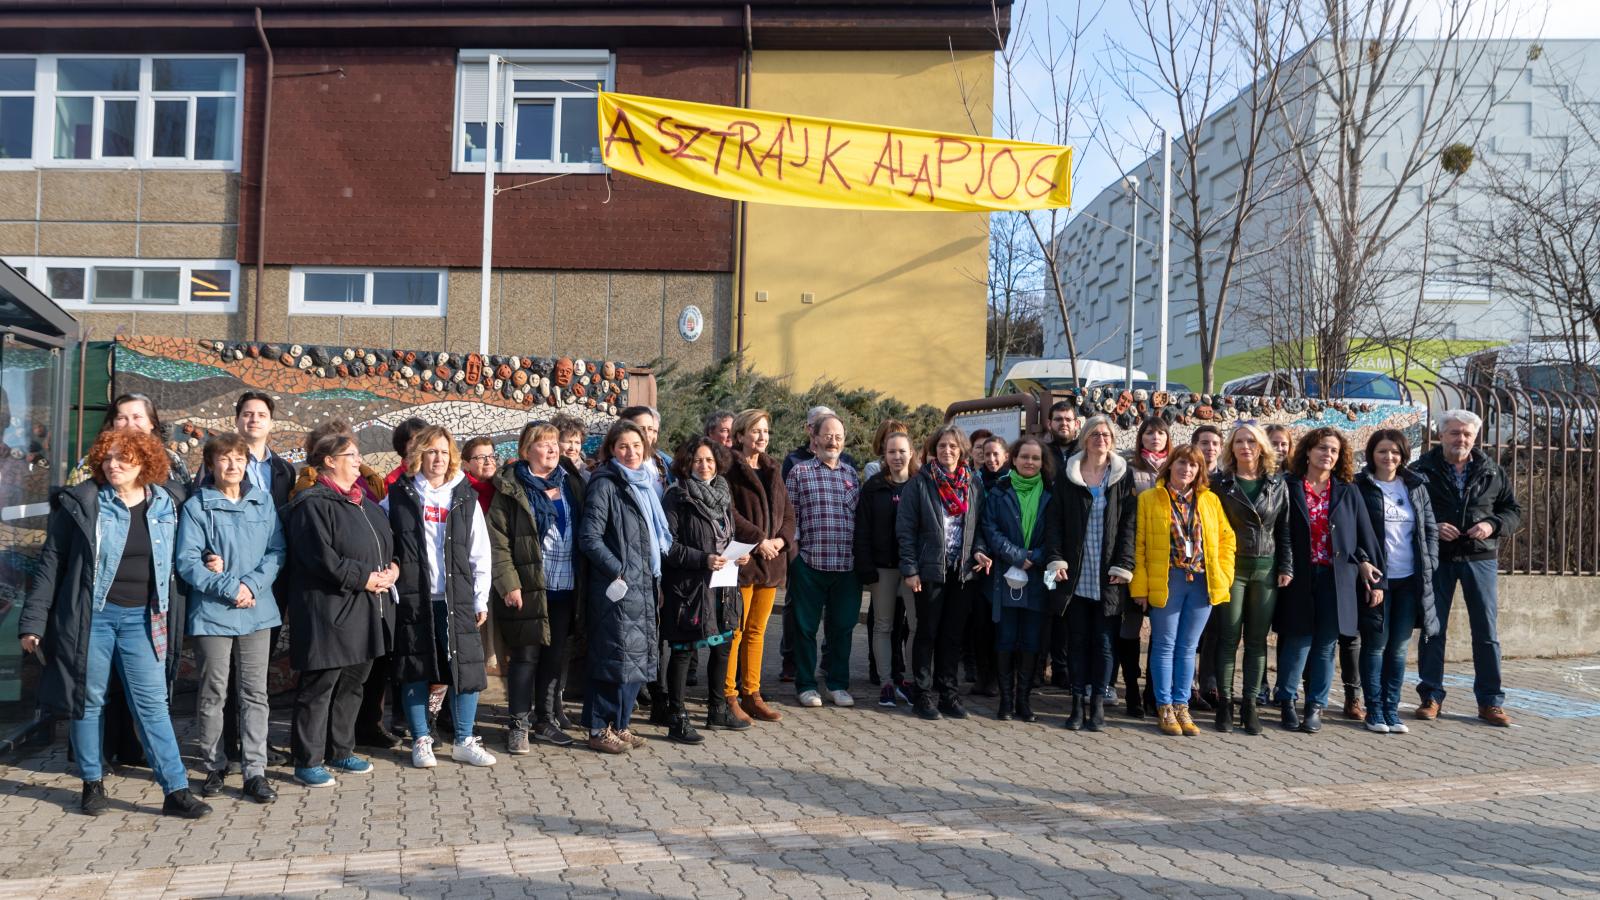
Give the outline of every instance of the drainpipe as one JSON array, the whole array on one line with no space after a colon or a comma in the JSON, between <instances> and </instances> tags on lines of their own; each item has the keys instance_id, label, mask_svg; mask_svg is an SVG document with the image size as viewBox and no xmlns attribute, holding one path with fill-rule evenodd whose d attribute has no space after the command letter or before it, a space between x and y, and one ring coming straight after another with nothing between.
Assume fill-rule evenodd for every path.
<instances>
[{"instance_id":1,"label":"drainpipe","mask_svg":"<svg viewBox=\"0 0 1600 900\"><path fill-rule=\"evenodd\" d=\"M261 342L261 317L262 303L261 296L264 290L264 260L266 245L267 180L270 143L270 127L275 63L273 51L264 29L261 8L254 8L254 21L259 42L266 55L266 66L260 152L260 169L258 179L258 200L256 215L255 281L251 299L253 341Z\"/></svg>"},{"instance_id":2,"label":"drainpipe","mask_svg":"<svg viewBox=\"0 0 1600 900\"><path fill-rule=\"evenodd\" d=\"M746 253L748 201L739 201L737 214L738 250L736 289L735 340L735 382L742 373L745 347L744 322L745 317ZM742 88L740 102L741 108L748 108L750 100L753 42L750 3L745 3L744 8L745 43L742 61Z\"/></svg>"}]
</instances>

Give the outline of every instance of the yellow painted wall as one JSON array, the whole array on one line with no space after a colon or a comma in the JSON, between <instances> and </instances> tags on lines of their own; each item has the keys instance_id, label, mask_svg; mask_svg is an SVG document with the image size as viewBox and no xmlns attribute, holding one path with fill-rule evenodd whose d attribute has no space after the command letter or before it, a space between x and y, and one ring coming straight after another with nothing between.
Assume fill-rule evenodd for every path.
<instances>
[{"instance_id":1,"label":"yellow painted wall","mask_svg":"<svg viewBox=\"0 0 1600 900\"><path fill-rule=\"evenodd\" d=\"M747 364L763 374L789 377L794 388L804 389L821 377L876 390L910 404L931 403L941 407L955 400L982 397L986 318L987 215L943 212L856 212L751 204L748 213L744 337ZM980 134L990 134L993 56L983 52L958 53L955 64L947 51L755 51L753 58L750 107L917 128L973 133L958 84L965 84ZM801 293L813 293L814 303L802 303ZM757 291L766 291L767 302L756 302Z\"/></svg>"}]
</instances>

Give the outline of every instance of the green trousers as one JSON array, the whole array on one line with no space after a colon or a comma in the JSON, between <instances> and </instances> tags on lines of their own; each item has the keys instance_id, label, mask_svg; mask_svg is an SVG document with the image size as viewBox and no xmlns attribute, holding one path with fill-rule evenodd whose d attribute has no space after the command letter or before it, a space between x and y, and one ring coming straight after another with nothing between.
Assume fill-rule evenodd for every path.
<instances>
[{"instance_id":1,"label":"green trousers","mask_svg":"<svg viewBox=\"0 0 1600 900\"><path fill-rule=\"evenodd\" d=\"M1219 633L1213 664L1221 697L1237 696L1249 699L1256 697L1264 678L1267 653L1267 638L1271 628L1277 595L1276 578L1272 557L1237 557L1235 579L1230 590L1230 600L1215 610L1214 614L1220 614ZM1244 680L1241 694L1232 694L1232 688L1241 636L1244 644Z\"/></svg>"}]
</instances>

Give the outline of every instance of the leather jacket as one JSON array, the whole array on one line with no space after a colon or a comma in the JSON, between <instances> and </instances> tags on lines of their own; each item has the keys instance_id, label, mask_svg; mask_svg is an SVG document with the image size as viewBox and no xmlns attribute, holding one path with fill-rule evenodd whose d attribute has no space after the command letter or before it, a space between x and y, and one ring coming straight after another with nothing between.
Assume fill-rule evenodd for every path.
<instances>
[{"instance_id":1,"label":"leather jacket","mask_svg":"<svg viewBox=\"0 0 1600 900\"><path fill-rule=\"evenodd\" d=\"M1273 558L1275 573L1293 575L1292 549L1290 545L1288 507L1288 490L1282 475L1267 476L1262 481L1260 492L1254 504L1237 484L1234 474L1225 472L1214 478L1210 486L1220 499L1225 514L1236 535L1238 558Z\"/></svg>"}]
</instances>

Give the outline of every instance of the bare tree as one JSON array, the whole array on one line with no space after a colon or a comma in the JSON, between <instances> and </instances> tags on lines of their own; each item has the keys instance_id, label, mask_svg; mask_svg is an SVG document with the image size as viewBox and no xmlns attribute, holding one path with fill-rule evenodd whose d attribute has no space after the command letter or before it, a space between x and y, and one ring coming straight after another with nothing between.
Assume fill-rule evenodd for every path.
<instances>
[{"instance_id":1,"label":"bare tree","mask_svg":"<svg viewBox=\"0 0 1600 900\"><path fill-rule=\"evenodd\" d=\"M987 355L990 360L989 394L993 394L999 387L1009 357L1015 355L1043 355L1043 338L1040 296L1040 258L1037 246L1020 212L993 213L990 220L990 249L986 282L988 302Z\"/></svg>"},{"instance_id":2,"label":"bare tree","mask_svg":"<svg viewBox=\"0 0 1600 900\"><path fill-rule=\"evenodd\" d=\"M1105 0L1049 6L1020 0L1012 7L1010 41L1005 30L1006 15L996 0L991 0L996 48L996 75L1003 111L992 117L996 136L1061 145L1092 144L1100 126L1097 119L1081 117L1078 110L1092 107L1092 82L1085 77L1079 54L1087 55L1087 41ZM1065 252L1056 239L1068 216L1067 209L1022 211L1020 218L1037 249L1041 280L1047 302L1053 301L1065 337L1074 381L1078 380L1079 354L1064 291ZM990 114L961 83L962 102L975 133L983 130L977 116ZM1044 23L1039 29L1026 27L1036 17ZM1065 15L1051 15L1064 8L1071 10Z\"/></svg>"},{"instance_id":3,"label":"bare tree","mask_svg":"<svg viewBox=\"0 0 1600 900\"><path fill-rule=\"evenodd\" d=\"M1484 160L1474 181L1491 214L1466 222L1450 243L1468 276L1481 283L1492 281L1494 289L1526 312L1534 335L1557 339L1566 346L1570 363L1588 366L1596 364L1593 348L1600 345L1600 117L1586 97L1563 96L1569 128L1563 139L1546 143L1556 149L1542 158Z\"/></svg>"},{"instance_id":4,"label":"bare tree","mask_svg":"<svg viewBox=\"0 0 1600 900\"><path fill-rule=\"evenodd\" d=\"M1153 131L1173 125L1172 222L1177 265L1186 268L1194 284L1193 303L1198 322L1204 392L1213 391L1219 346L1231 313L1231 296L1245 251L1245 228L1262 203L1282 189L1275 157L1281 150L1272 139L1279 107L1285 103L1284 63L1291 57L1290 31L1268 0L1127 0L1139 36L1136 43L1111 42L1107 65L1125 97L1144 112L1147 128L1134 143L1147 147Z\"/></svg>"},{"instance_id":5,"label":"bare tree","mask_svg":"<svg viewBox=\"0 0 1600 900\"><path fill-rule=\"evenodd\" d=\"M1512 44L1488 40L1503 11L1490 0L1457 0L1441 8L1408 0L1281 0L1283 19L1306 49L1297 57L1295 76L1307 84L1307 102L1278 105L1299 200L1289 219L1305 224L1310 264L1327 273L1307 277L1314 292L1305 299L1321 306L1298 316L1314 327L1300 336L1310 342L1322 384L1341 382L1366 323L1388 314L1406 282L1417 277L1417 266L1407 263L1415 236L1412 224L1457 185L1459 172L1435 178L1442 151L1454 145L1474 146L1486 128L1495 97L1492 79L1511 57ZM1427 16L1439 12L1436 37L1423 35L1436 26Z\"/></svg>"}]
</instances>

